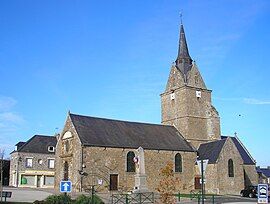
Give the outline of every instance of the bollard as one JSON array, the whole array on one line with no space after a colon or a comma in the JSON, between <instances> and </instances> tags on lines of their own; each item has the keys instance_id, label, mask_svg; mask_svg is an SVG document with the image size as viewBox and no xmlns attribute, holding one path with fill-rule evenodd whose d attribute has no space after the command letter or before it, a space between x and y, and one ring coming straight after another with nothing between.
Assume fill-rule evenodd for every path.
<instances>
[{"instance_id":1,"label":"bollard","mask_svg":"<svg viewBox=\"0 0 270 204\"><path fill-rule=\"evenodd\" d=\"M180 191L178 194L178 200L180 203L181 198Z\"/></svg>"},{"instance_id":2,"label":"bollard","mask_svg":"<svg viewBox=\"0 0 270 204\"><path fill-rule=\"evenodd\" d=\"M198 195L198 204L200 204L200 195Z\"/></svg>"}]
</instances>

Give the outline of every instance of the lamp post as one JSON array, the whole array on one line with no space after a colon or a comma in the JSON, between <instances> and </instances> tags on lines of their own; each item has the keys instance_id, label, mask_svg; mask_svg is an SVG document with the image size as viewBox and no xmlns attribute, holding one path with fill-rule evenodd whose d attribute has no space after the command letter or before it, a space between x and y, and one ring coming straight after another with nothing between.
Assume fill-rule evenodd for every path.
<instances>
[{"instance_id":1,"label":"lamp post","mask_svg":"<svg viewBox=\"0 0 270 204\"><path fill-rule=\"evenodd\" d=\"M201 157L201 178L202 186L201 184L202 194L202 204L204 204L204 175L203 164L203 160Z\"/></svg>"}]
</instances>

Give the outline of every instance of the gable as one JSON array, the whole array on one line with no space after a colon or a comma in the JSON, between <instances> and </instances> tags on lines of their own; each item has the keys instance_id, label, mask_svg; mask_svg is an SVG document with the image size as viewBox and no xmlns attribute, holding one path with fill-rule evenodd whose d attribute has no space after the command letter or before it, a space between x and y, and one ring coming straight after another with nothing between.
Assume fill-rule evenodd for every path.
<instances>
[{"instance_id":1,"label":"gable","mask_svg":"<svg viewBox=\"0 0 270 204\"><path fill-rule=\"evenodd\" d=\"M232 137L226 136L222 136L222 138L231 138L236 147L239 152L244 163L244 164L249 165L255 165L255 161L250 154L243 144L238 138L239 137Z\"/></svg>"},{"instance_id":2,"label":"gable","mask_svg":"<svg viewBox=\"0 0 270 204\"><path fill-rule=\"evenodd\" d=\"M185 151L192 152L196 152L193 148L184 138L177 130L175 127L171 126L151 124L134 122L130 122L85 116L70 114L70 118L83 145L87 146L104 147L127 148L137 148L140 146L145 149L160 150Z\"/></svg>"},{"instance_id":3,"label":"gable","mask_svg":"<svg viewBox=\"0 0 270 204\"><path fill-rule=\"evenodd\" d=\"M196 64L194 63L192 66L191 70L188 73L187 80L188 86L199 88L206 89L206 86L202 77L200 73Z\"/></svg>"}]
</instances>

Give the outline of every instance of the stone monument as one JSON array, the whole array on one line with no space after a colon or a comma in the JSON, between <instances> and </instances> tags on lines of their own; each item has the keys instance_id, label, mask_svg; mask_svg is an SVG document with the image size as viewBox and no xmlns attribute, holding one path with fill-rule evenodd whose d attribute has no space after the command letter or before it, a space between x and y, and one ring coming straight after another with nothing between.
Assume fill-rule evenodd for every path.
<instances>
[{"instance_id":1,"label":"stone monument","mask_svg":"<svg viewBox=\"0 0 270 204\"><path fill-rule=\"evenodd\" d=\"M139 147L136 151L134 161L136 166L135 183L134 189L133 192L135 193L148 192L148 189L146 183L146 179L147 177L145 171L145 170L144 151L142 147Z\"/></svg>"}]
</instances>

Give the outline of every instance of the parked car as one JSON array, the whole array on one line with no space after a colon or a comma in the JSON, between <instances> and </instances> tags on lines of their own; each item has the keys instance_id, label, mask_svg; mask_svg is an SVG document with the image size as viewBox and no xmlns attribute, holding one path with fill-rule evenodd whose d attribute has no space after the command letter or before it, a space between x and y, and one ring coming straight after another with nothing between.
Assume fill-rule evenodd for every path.
<instances>
[{"instance_id":1,"label":"parked car","mask_svg":"<svg viewBox=\"0 0 270 204\"><path fill-rule=\"evenodd\" d=\"M240 195L243 197L251 197L249 198L257 197L257 188L259 187L255 186L249 186L245 188L246 189L241 190Z\"/></svg>"}]
</instances>

